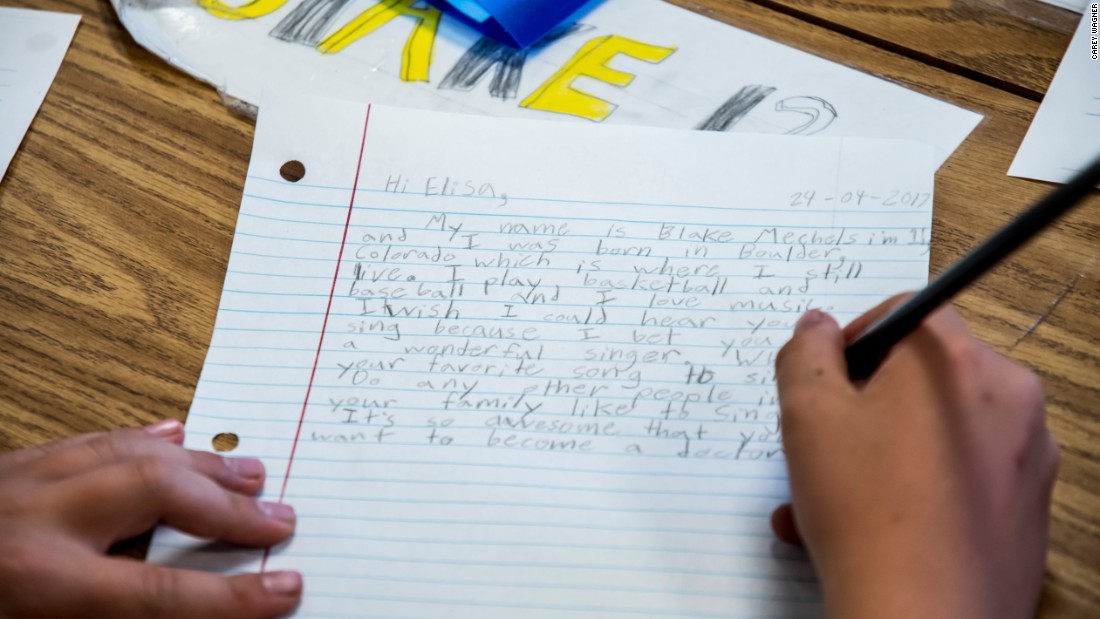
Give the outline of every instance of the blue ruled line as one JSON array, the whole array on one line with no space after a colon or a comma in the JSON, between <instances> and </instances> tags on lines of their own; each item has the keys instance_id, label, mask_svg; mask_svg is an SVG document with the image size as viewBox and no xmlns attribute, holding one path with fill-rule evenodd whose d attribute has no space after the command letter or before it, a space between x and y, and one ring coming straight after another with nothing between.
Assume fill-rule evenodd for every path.
<instances>
[{"instance_id":1,"label":"blue ruled line","mask_svg":"<svg viewBox=\"0 0 1100 619\"><path fill-rule=\"evenodd\" d=\"M452 443L443 448L423 442L404 442L389 440L383 443L371 442L369 436L374 433L363 432L368 438L358 442L307 441L314 445L324 445L328 447L380 446L391 447L429 449L444 449L456 451L466 450L516 452L531 454L545 454L549 453L572 457L579 456L621 458L703 462L756 461L771 461L762 455L758 458L742 458L715 456L694 456L686 458L676 454L654 453L603 452L561 449L552 450L519 446L512 447L501 444L490 446L483 443L471 444ZM773 452L772 458L778 458L783 451L777 444L749 443L754 446L753 452ZM237 433L239 437L256 441L279 442L291 442L294 438L256 436ZM563 438L557 443L582 443L593 439L575 438ZM213 437L218 433L191 430L191 434L195 435ZM675 441L675 438L651 437L655 441ZM718 450L703 447L698 449L695 453L702 451L713 452ZM758 479L754 476L744 476L748 479ZM344 463L348 460L336 460ZM303 459L296 455L297 460Z\"/></svg>"},{"instance_id":2,"label":"blue ruled line","mask_svg":"<svg viewBox=\"0 0 1100 619\"><path fill-rule=\"evenodd\" d=\"M737 492L717 492L682 490L665 490L630 488L585 487L549 484L497 482L490 481L432 480L400 478L362 477L343 477L295 475L294 480L330 481L342 483L363 484L434 486L448 487L499 488L550 491L564 491L603 494L617 494L647 496L659 495L719 498L744 498L781 501L789 498L788 493L768 494Z\"/></svg>"},{"instance_id":3,"label":"blue ruled line","mask_svg":"<svg viewBox=\"0 0 1100 619\"><path fill-rule=\"evenodd\" d=\"M507 201L522 201L567 204L664 208L716 210L726 212L732 211L767 212L786 211L780 207L760 208L670 203L655 203L632 201L613 201L534 197L524 197L508 195ZM355 189L355 193L371 193L398 197L456 199L469 199L485 201L500 202L503 198L499 196L482 196L478 195L436 194L421 192L396 192L380 189L359 187ZM893 209L850 209L826 209L792 208L791 212L804 213L824 213L828 214L841 213L868 214L926 214L931 212L931 192L907 191L906 193L919 195L929 194L929 208L905 211ZM275 183L290 188L309 188L332 189L351 192L353 188L302 184L298 183L291 185L281 180L267 178L248 174L247 178ZM841 197L846 193L855 193L855 191L841 192ZM869 200L875 198L864 196ZM572 217L563 219L577 219Z\"/></svg>"},{"instance_id":4,"label":"blue ruled line","mask_svg":"<svg viewBox=\"0 0 1100 619\"><path fill-rule=\"evenodd\" d=\"M461 232L466 233L503 236L567 238L587 238L626 241L655 242L660 244L675 243L684 243L717 247L743 244L766 245L790 245L814 247L886 247L895 248L901 246L926 247L928 243L900 242L890 244L867 242L842 243L838 242L806 243L735 239L707 240L698 238L644 237L626 235L610 237L605 234L580 234L572 232L558 234L528 231L483 230L463 227ZM455 231L406 226L389 226L376 223L364 224L352 224L347 227L354 228L402 231L406 233L438 233L450 237ZM285 218L246 212L242 212L240 216L260 220L311 225L345 227L343 222L326 222ZM823 235L840 235L850 229L870 229L831 225L814 227L822 231ZM930 226L913 226L891 227L870 227L875 230L896 230L931 231ZM774 229L778 231L790 227L760 225L762 231ZM708 224L689 224L695 228L707 233ZM652 225L661 226L661 222L652 222ZM386 242L380 240L371 243L380 244ZM756 227L747 224L746 228ZM571 220L567 216L563 221ZM270 237L280 239L285 237ZM252 234L248 236L262 236Z\"/></svg>"},{"instance_id":5,"label":"blue ruled line","mask_svg":"<svg viewBox=\"0 0 1100 619\"><path fill-rule=\"evenodd\" d=\"M372 247L374 252L383 247L397 255L413 251L432 253L436 250L450 252L487 252L506 254L540 255L547 259L566 254L601 257L607 259L645 259L650 260L673 259L680 261L769 261L796 262L835 262L839 258L805 259L794 259L787 257L733 256L648 254L644 255L608 253L617 248L609 247L599 253L595 248L586 250L509 248L476 246L470 247L435 245L420 245L385 242L381 243L350 243L361 248ZM790 248L788 255L792 254L800 247L829 247L839 251L842 247L850 249L880 247L895 250L904 247L916 249L926 249L928 245L919 243L898 243L890 245L853 244L849 245L786 243L740 242L725 245L757 245L774 244ZM347 245L338 241L322 240L294 237L263 235L238 231L237 236L289 242L315 243L329 245ZM473 268L524 268L480 264L474 263L466 266ZM877 259L865 259L874 262L924 262L920 260ZM424 264L387 261L383 264ZM773 254L782 254L782 250L767 250ZM665 244L669 241L654 240L654 244ZM617 237L609 241L621 241ZM859 260L848 256L847 260Z\"/></svg>"},{"instance_id":6,"label":"blue ruled line","mask_svg":"<svg viewBox=\"0 0 1100 619\"><path fill-rule=\"evenodd\" d=\"M434 467L491 469L500 468L571 474L683 478L690 479L738 480L745 479L756 481L769 481L788 482L786 474L776 475L693 472L688 473L663 470L616 470L555 466L544 466L515 463L502 464L439 459L425 460L405 460L358 458L353 457L341 458L330 458L296 455L295 459L326 463L342 463L390 466L425 466ZM761 461L724 461L724 464L759 465ZM285 461L285 457L265 456L269 460ZM774 468L785 468L781 462L773 462ZM213 433L200 432L201 435L213 436ZM701 462L701 460L680 460L690 462Z\"/></svg>"},{"instance_id":7,"label":"blue ruled line","mask_svg":"<svg viewBox=\"0 0 1100 619\"><path fill-rule=\"evenodd\" d=\"M230 268L226 272L241 275L283 278L314 279L330 282L334 279L331 275L314 275L243 271ZM669 292L656 290L634 290L627 288L617 288L613 290L628 292L655 292L683 294L689 294L700 296L743 295L759 295L759 291L737 291L725 292L714 295L703 292L686 292L675 290ZM398 286L409 286L413 283L440 284L451 284L449 280L433 280L419 279L414 282L395 280L380 280L371 284ZM923 277L866 276L861 274L858 280L912 281L924 284L928 278ZM730 279L755 278L755 275L744 275L730 274L718 276L689 276L703 279L712 278L726 278ZM833 296L846 296L883 297L883 293L837 293L829 292ZM238 252L246 255L279 259L299 259L293 256L282 256L254 253ZM805 280L806 276L785 276L777 274L766 279L788 279ZM579 286L555 285L563 289L572 289L593 290L594 286ZM356 281L355 276L338 276L336 281ZM636 271L601 271L593 273L615 272L636 275ZM317 258L311 260L335 262L335 259ZM669 277L666 275L656 275L660 277Z\"/></svg>"},{"instance_id":8,"label":"blue ruled line","mask_svg":"<svg viewBox=\"0 0 1100 619\"><path fill-rule=\"evenodd\" d=\"M657 222L650 220L640 220L602 217L567 217L540 215L530 215L511 213L507 215L440 209L429 210L425 209L369 207L357 203L354 210L407 214L417 213L433 216L444 214L477 217L490 217L502 219L530 219L555 221L604 222L651 225L671 225L722 228L754 228L811 229L826 230L829 226L802 226L783 224L738 224L707 222L706 224L679 221ZM268 202L322 208L338 208L346 212L347 205L281 199L254 194L245 193L242 197ZM905 230L921 228L925 226L856 226L848 225L843 227L853 230ZM912 214L929 215L931 211L917 211ZM790 214L777 209L766 209L785 214ZM895 211L884 211L891 214L900 214ZM357 226L372 227L366 224L352 225ZM861 214L870 214L870 211L860 211Z\"/></svg>"}]
</instances>

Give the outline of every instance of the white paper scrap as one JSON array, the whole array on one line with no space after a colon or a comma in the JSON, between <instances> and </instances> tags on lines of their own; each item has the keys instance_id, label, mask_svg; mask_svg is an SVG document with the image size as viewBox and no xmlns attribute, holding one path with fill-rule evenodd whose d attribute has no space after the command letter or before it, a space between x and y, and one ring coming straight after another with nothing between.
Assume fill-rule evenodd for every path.
<instances>
[{"instance_id":1,"label":"white paper scrap","mask_svg":"<svg viewBox=\"0 0 1100 619\"><path fill-rule=\"evenodd\" d=\"M1072 38L1062 61L1008 172L1009 175L1055 182L1064 182L1100 155L1100 38L1098 22L1100 18L1100 3L1092 2Z\"/></svg>"},{"instance_id":2,"label":"white paper scrap","mask_svg":"<svg viewBox=\"0 0 1100 619\"><path fill-rule=\"evenodd\" d=\"M1086 7L1090 4L1089 0L1041 0L1042 2L1068 10L1078 13L1083 13Z\"/></svg>"},{"instance_id":3,"label":"white paper scrap","mask_svg":"<svg viewBox=\"0 0 1100 619\"><path fill-rule=\"evenodd\" d=\"M523 53L487 39L418 0L260 0L234 11L221 1L154 3L137 0L112 0L122 22L141 45L233 97L256 105L265 89L294 91L424 109L516 117L739 132L907 139L932 143L941 164L980 121L980 115L912 91L898 85L772 41L657 0L607 0L580 14L578 23L565 25Z\"/></svg>"},{"instance_id":4,"label":"white paper scrap","mask_svg":"<svg viewBox=\"0 0 1100 619\"><path fill-rule=\"evenodd\" d=\"M4 176L8 167L53 81L72 39L80 19L79 15L0 6L0 179Z\"/></svg>"}]
</instances>

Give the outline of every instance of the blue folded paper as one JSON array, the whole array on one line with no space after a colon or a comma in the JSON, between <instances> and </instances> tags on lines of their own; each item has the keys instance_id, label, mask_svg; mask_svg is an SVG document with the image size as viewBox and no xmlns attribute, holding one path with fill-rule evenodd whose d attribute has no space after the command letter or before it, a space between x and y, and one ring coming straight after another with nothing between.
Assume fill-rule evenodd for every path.
<instances>
[{"instance_id":1,"label":"blue folded paper","mask_svg":"<svg viewBox=\"0 0 1100 619\"><path fill-rule=\"evenodd\" d=\"M593 0L426 0L481 33L518 48L528 48L555 27L566 21L586 4L594 4Z\"/></svg>"}]
</instances>

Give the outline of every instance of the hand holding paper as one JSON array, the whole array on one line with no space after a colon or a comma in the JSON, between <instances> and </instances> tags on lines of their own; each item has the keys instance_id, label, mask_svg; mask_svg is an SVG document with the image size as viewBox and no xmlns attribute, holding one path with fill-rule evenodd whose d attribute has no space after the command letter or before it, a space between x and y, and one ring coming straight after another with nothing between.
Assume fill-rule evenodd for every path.
<instances>
[{"instance_id":1,"label":"hand holding paper","mask_svg":"<svg viewBox=\"0 0 1100 619\"><path fill-rule=\"evenodd\" d=\"M264 483L264 465L253 459L224 459L216 455L182 450L183 428L177 420L167 420L148 427L77 436L40 447L0 454L0 616L30 619L53 617L110 617L114 619L264 619L285 614L296 606L302 587L300 575L290 572L229 576L170 569L105 554L112 544L141 534L160 521L201 536L248 545L270 545L284 540L294 529L294 511L286 505L258 504L252 497Z\"/></svg>"}]
</instances>

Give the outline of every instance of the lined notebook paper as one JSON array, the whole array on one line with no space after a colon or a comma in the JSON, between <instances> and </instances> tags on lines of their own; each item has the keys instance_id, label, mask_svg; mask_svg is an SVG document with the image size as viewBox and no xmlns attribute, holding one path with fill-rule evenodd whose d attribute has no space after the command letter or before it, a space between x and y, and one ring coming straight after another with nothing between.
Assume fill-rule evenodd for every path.
<instances>
[{"instance_id":1,"label":"lined notebook paper","mask_svg":"<svg viewBox=\"0 0 1100 619\"><path fill-rule=\"evenodd\" d=\"M270 474L264 498L294 504L300 519L294 540L269 552L212 544L163 529L154 536L150 561L227 573L294 568L305 575L306 593L297 617L441 618L446 617L807 617L821 614L818 586L806 556L772 539L767 517L788 495L772 366L798 315L813 306L850 320L886 296L926 282L934 164L932 148L908 142L723 134L473 117L287 96L264 102L212 342L187 422L188 446L206 450L223 431L240 437L235 454L263 458ZM299 161L305 175L294 183L281 177L288 161Z\"/></svg>"}]
</instances>

